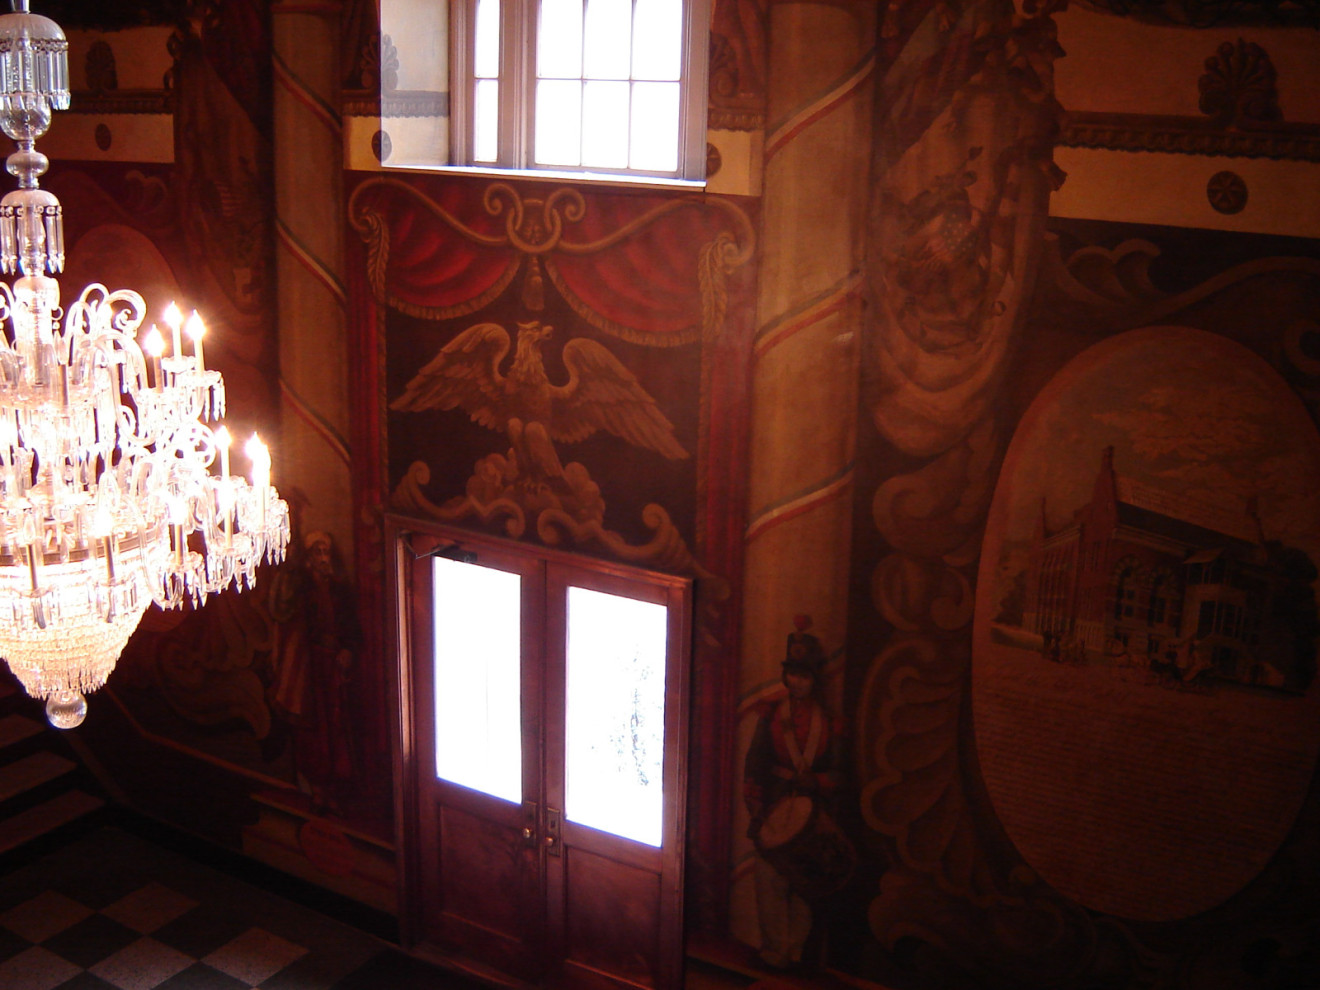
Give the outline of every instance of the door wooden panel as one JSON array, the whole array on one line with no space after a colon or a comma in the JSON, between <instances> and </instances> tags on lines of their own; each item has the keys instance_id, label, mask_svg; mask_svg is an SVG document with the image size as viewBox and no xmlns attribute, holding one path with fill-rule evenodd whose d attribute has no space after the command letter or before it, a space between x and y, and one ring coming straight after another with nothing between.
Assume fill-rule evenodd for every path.
<instances>
[{"instance_id":1,"label":"door wooden panel","mask_svg":"<svg viewBox=\"0 0 1320 990\"><path fill-rule=\"evenodd\" d=\"M399 804L404 939L422 950L459 955L520 979L566 990L680 987L682 976L682 883L690 584L684 579L601 563L393 518L399 612L400 741L404 785ZM474 565L520 575L521 599L516 621L520 626L522 802L484 792L480 782L462 786L437 774L435 641L461 640L433 627L432 552L451 558L475 556ZM591 702L565 700L569 674L569 600L604 602L647 614L647 630L661 630L658 662L651 644L644 663L632 656L650 697L663 681L661 715L608 705L617 774L637 777L626 804L651 810L641 818L655 824L640 841L607 831L614 823L592 827L573 820L572 799L587 808L581 785L591 774L578 768L574 793L566 787L566 744L583 725L567 726L568 708L578 705L578 722L595 722ZM595 636L595 672L614 673L613 638L608 634ZM660 776L659 799L651 782Z\"/></svg>"},{"instance_id":2,"label":"door wooden panel","mask_svg":"<svg viewBox=\"0 0 1320 990\"><path fill-rule=\"evenodd\" d=\"M496 958L520 955L530 933L538 928L539 873L536 848L530 848L521 836L521 824L510 827L488 815L473 815L458 808L440 806L436 813L441 826L432 841L438 854L434 887L441 932L448 931L448 939L478 956Z\"/></svg>"},{"instance_id":3,"label":"door wooden panel","mask_svg":"<svg viewBox=\"0 0 1320 990\"><path fill-rule=\"evenodd\" d=\"M565 967L580 982L657 987L661 970L659 937L661 912L660 875L656 869L631 865L578 848L566 849L564 860Z\"/></svg>"}]
</instances>

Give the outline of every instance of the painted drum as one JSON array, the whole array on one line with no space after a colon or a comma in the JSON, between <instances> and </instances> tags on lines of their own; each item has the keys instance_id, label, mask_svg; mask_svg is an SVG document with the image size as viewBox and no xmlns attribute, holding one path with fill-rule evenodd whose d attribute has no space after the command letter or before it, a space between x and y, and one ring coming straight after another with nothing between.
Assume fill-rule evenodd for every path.
<instances>
[{"instance_id":1,"label":"painted drum","mask_svg":"<svg viewBox=\"0 0 1320 990\"><path fill-rule=\"evenodd\" d=\"M853 845L825 809L808 796L792 795L782 799L774 805L757 831L755 841L760 854L784 877L795 892L808 900L819 900L841 890L852 877L857 865L857 854Z\"/></svg>"}]
</instances>

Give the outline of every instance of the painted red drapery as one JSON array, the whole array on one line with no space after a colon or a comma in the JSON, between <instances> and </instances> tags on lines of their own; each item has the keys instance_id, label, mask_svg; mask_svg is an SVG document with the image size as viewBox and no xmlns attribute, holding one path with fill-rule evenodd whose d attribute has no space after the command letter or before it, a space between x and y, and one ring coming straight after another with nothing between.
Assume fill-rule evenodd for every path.
<instances>
[{"instance_id":1,"label":"painted red drapery","mask_svg":"<svg viewBox=\"0 0 1320 990\"><path fill-rule=\"evenodd\" d=\"M526 194L502 182L491 183L479 199L461 184L441 182L414 184L387 178L364 182L354 194L349 215L368 244L368 278L378 301L409 314L438 320L466 315L494 301L522 275L521 291L530 310L540 308L535 283L543 272L582 317L603 331L652 346L685 343L721 333L729 276L749 258L753 234L745 213L726 201L692 197L609 195L586 197L574 188L530 189Z\"/></svg>"}]
</instances>

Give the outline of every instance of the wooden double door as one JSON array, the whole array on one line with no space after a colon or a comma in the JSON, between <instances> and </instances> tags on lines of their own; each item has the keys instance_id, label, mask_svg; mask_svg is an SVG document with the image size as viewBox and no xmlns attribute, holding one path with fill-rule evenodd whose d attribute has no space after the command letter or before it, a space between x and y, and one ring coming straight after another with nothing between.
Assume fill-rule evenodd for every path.
<instances>
[{"instance_id":1,"label":"wooden double door","mask_svg":"<svg viewBox=\"0 0 1320 990\"><path fill-rule=\"evenodd\" d=\"M530 984L561 988L679 987L682 979L682 905L687 681L691 590L687 580L396 521L402 696L404 932L414 947L468 960Z\"/></svg>"}]
</instances>

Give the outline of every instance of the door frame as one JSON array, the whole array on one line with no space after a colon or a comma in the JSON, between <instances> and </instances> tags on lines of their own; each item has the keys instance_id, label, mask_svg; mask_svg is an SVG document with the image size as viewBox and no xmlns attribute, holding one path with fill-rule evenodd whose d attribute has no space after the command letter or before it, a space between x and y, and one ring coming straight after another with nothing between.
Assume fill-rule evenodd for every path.
<instances>
[{"instance_id":1,"label":"door frame","mask_svg":"<svg viewBox=\"0 0 1320 990\"><path fill-rule=\"evenodd\" d=\"M670 840L658 851L666 861L662 874L660 947L655 986L664 990L681 987L684 947L683 910L687 810L690 683L692 654L692 582L689 578L465 530L419 518L392 513L385 515L388 605L391 611L395 664L389 665L397 707L393 723L396 861L400 942L407 949L509 986L517 982L479 962L461 959L424 936L423 856L422 852L420 774L431 754L418 751L416 713L420 686L414 672L412 599L415 588L413 566L437 553L462 554L468 546L515 554L571 570L584 570L600 577L638 580L670 588L684 607L670 609L669 634L679 646L680 662L667 674L665 732L679 758L665 772L665 834ZM546 951L560 954L550 980L564 958L553 932ZM547 642L556 625L547 617L540 631ZM545 730L542 726L540 745L544 760ZM578 974L590 981L590 973Z\"/></svg>"}]
</instances>

